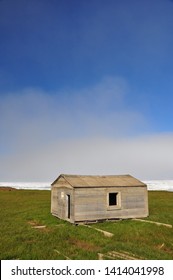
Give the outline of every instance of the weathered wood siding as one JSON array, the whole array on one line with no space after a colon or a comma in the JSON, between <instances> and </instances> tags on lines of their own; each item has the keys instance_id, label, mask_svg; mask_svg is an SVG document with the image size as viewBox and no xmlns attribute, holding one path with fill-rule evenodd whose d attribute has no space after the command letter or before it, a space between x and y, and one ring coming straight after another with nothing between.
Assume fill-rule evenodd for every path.
<instances>
[{"instance_id":1,"label":"weathered wood siding","mask_svg":"<svg viewBox=\"0 0 173 280\"><path fill-rule=\"evenodd\" d=\"M51 194L51 213L55 216L62 219L67 220L73 223L74 221L74 197L73 192L74 194L74 190L63 178L59 178L62 180L59 180L53 187L52 185ZM68 217L68 202L67 195L71 196L70 197L70 217Z\"/></svg>"},{"instance_id":2,"label":"weathered wood siding","mask_svg":"<svg viewBox=\"0 0 173 280\"><path fill-rule=\"evenodd\" d=\"M75 192L74 218L75 222L107 219L130 218L144 217L148 216L148 200L147 187L120 187L106 188L75 188ZM117 192L120 200L119 204L115 207L109 206L108 200L108 196L109 192Z\"/></svg>"},{"instance_id":3,"label":"weathered wood siding","mask_svg":"<svg viewBox=\"0 0 173 280\"><path fill-rule=\"evenodd\" d=\"M147 185L132 187L133 186L124 187L83 187L73 187L61 176L57 182L52 186L51 197L51 213L56 216L62 219L67 220L74 223L89 221L109 219L130 218L139 218L148 216L148 198ZM117 193L117 205L109 206L109 193Z\"/></svg>"}]
</instances>

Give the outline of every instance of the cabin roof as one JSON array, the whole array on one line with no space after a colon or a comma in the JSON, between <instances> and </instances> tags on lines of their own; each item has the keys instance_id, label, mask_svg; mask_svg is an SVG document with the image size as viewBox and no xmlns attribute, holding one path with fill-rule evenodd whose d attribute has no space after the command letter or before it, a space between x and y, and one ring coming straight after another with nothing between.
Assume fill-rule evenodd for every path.
<instances>
[{"instance_id":1,"label":"cabin roof","mask_svg":"<svg viewBox=\"0 0 173 280\"><path fill-rule=\"evenodd\" d=\"M62 174L50 185L54 185L60 178L64 178L66 182L70 184L72 188L73 187L99 187L124 187L141 186L145 186L147 185L130 175L108 175L104 176L94 175L74 175Z\"/></svg>"}]
</instances>

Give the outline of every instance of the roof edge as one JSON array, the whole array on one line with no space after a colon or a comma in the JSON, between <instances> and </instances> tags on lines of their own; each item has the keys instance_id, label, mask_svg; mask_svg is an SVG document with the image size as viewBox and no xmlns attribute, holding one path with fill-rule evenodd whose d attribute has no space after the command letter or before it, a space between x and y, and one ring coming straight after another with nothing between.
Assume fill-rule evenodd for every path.
<instances>
[{"instance_id":1,"label":"roof edge","mask_svg":"<svg viewBox=\"0 0 173 280\"><path fill-rule=\"evenodd\" d=\"M141 182L140 186L143 185L143 186L147 186L147 184L146 184L140 180L133 176L129 174L113 175L83 175L67 174L60 174L53 182L51 185L52 187L60 178L64 178L65 181L72 187L77 187L73 185L70 182L70 180L68 180L68 176L73 177L84 177L82 176L89 177L96 177L94 176L101 177L116 177L114 176L121 177L128 176L128 177L136 179L140 184Z\"/></svg>"},{"instance_id":2,"label":"roof edge","mask_svg":"<svg viewBox=\"0 0 173 280\"><path fill-rule=\"evenodd\" d=\"M67 175L65 174L60 174L51 184L52 187L61 177L63 178L71 185L66 178Z\"/></svg>"}]
</instances>

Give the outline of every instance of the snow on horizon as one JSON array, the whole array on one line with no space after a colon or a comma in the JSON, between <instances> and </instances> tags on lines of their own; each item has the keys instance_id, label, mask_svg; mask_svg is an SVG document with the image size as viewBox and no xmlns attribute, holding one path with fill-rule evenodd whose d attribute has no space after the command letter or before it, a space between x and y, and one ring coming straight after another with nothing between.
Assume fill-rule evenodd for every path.
<instances>
[{"instance_id":1,"label":"snow on horizon","mask_svg":"<svg viewBox=\"0 0 173 280\"><path fill-rule=\"evenodd\" d=\"M51 183L49 182L0 182L0 187L12 187L18 189L39 190L50 190L51 188ZM150 180L146 181L142 181L147 185L148 190L157 191L168 191L173 192L173 180Z\"/></svg>"}]
</instances>

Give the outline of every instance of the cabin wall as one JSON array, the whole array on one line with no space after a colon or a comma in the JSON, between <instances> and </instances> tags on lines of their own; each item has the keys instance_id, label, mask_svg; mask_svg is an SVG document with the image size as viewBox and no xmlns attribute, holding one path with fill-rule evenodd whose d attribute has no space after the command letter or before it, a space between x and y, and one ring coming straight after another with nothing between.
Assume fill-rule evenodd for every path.
<instances>
[{"instance_id":1,"label":"cabin wall","mask_svg":"<svg viewBox=\"0 0 173 280\"><path fill-rule=\"evenodd\" d=\"M74 198L73 194L74 190L70 187L68 185L64 186L58 186L57 188L57 184L54 186L52 186L51 193L51 213L55 216L61 219L69 221L73 223L74 221Z\"/></svg>"},{"instance_id":2,"label":"cabin wall","mask_svg":"<svg viewBox=\"0 0 173 280\"><path fill-rule=\"evenodd\" d=\"M75 188L75 193L74 218L75 222L108 219L131 218L148 217L148 198L147 187L143 186L144 187L122 187L100 188ZM117 205L109 205L110 201L109 200L109 193L113 193L113 194L117 193Z\"/></svg>"}]
</instances>

